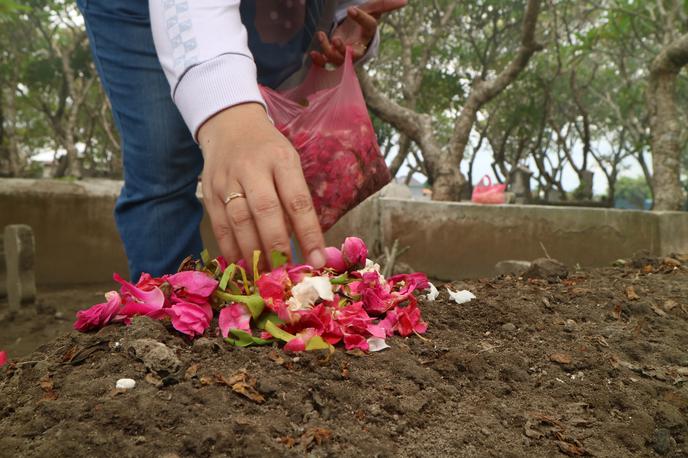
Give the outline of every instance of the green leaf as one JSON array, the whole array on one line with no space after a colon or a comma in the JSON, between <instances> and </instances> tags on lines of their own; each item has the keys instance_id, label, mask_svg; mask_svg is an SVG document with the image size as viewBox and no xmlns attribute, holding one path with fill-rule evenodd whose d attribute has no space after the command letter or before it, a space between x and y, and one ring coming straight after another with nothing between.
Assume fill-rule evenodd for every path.
<instances>
[{"instance_id":1,"label":"green leaf","mask_svg":"<svg viewBox=\"0 0 688 458\"><path fill-rule=\"evenodd\" d=\"M235 271L236 271L236 265L234 264L230 264L225 270L219 284L219 288L222 290L226 290L227 285L229 281L233 279Z\"/></svg>"},{"instance_id":2,"label":"green leaf","mask_svg":"<svg viewBox=\"0 0 688 458\"><path fill-rule=\"evenodd\" d=\"M215 291L215 295L224 301L234 303L236 302L245 304L249 310L254 320L257 320L263 312L265 305L264 301L259 294L245 295L240 295L232 294L220 291Z\"/></svg>"},{"instance_id":3,"label":"green leaf","mask_svg":"<svg viewBox=\"0 0 688 458\"><path fill-rule=\"evenodd\" d=\"M225 339L225 341L235 346L245 347L252 345L266 345L271 343L274 341L259 338L252 335L242 330L238 329L232 329L228 332L234 337L229 337Z\"/></svg>"},{"instance_id":4,"label":"green leaf","mask_svg":"<svg viewBox=\"0 0 688 458\"><path fill-rule=\"evenodd\" d=\"M262 314L258 320L256 320L256 325L259 329L264 330L267 322L270 321L276 324L281 324L284 322L279 319L278 315L274 312L270 312L268 313Z\"/></svg>"},{"instance_id":5,"label":"green leaf","mask_svg":"<svg viewBox=\"0 0 688 458\"><path fill-rule=\"evenodd\" d=\"M244 347L251 345L254 343L251 335L243 331L236 329L232 329L229 331L231 335L224 340L228 343L235 346Z\"/></svg>"},{"instance_id":6,"label":"green leaf","mask_svg":"<svg viewBox=\"0 0 688 458\"><path fill-rule=\"evenodd\" d=\"M271 265L273 269L279 268L280 267L287 263L288 259L288 258L285 253L279 251L273 250L271 254Z\"/></svg>"},{"instance_id":7,"label":"green leaf","mask_svg":"<svg viewBox=\"0 0 688 458\"><path fill-rule=\"evenodd\" d=\"M261 252L258 250L254 250L253 255L253 261L252 265L253 269L253 276L255 282L259 277L258 265L260 258Z\"/></svg>"},{"instance_id":8,"label":"green leaf","mask_svg":"<svg viewBox=\"0 0 688 458\"><path fill-rule=\"evenodd\" d=\"M333 351L334 349L331 344L327 343L321 336L315 336L311 337L306 345L306 351L321 350L328 350Z\"/></svg>"},{"instance_id":9,"label":"green leaf","mask_svg":"<svg viewBox=\"0 0 688 458\"><path fill-rule=\"evenodd\" d=\"M200 254L203 264L206 265L210 263L210 257L209 253L207 249L204 249Z\"/></svg>"},{"instance_id":10,"label":"green leaf","mask_svg":"<svg viewBox=\"0 0 688 458\"><path fill-rule=\"evenodd\" d=\"M269 333L274 337L285 342L288 342L292 339L297 337L277 327L273 322L268 320L265 324L265 330Z\"/></svg>"},{"instance_id":11,"label":"green leaf","mask_svg":"<svg viewBox=\"0 0 688 458\"><path fill-rule=\"evenodd\" d=\"M239 266L237 266L240 272L242 279L244 290L247 295L250 294L248 278L247 277L246 271L243 267Z\"/></svg>"},{"instance_id":12,"label":"green leaf","mask_svg":"<svg viewBox=\"0 0 688 458\"><path fill-rule=\"evenodd\" d=\"M344 273L329 280L331 284L339 285L343 285L348 283L349 281L348 272Z\"/></svg>"}]
</instances>

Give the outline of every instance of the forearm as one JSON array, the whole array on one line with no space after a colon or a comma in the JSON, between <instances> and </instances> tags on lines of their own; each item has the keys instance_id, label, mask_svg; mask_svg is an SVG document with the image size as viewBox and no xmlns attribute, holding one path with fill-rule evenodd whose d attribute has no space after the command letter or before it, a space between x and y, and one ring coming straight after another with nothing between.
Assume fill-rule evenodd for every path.
<instances>
[{"instance_id":1,"label":"forearm","mask_svg":"<svg viewBox=\"0 0 688 458\"><path fill-rule=\"evenodd\" d=\"M172 96L186 123L195 138L201 125L216 113L233 106L249 102L264 103L257 84L256 66L247 43L247 32L241 21L240 0L150 0L149 5L152 30L157 53L171 89Z\"/></svg>"}]
</instances>

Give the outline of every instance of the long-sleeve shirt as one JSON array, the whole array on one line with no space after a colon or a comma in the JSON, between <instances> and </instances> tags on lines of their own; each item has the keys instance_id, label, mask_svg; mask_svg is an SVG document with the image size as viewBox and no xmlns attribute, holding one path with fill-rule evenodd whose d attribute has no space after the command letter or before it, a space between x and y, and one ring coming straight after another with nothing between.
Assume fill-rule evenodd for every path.
<instances>
[{"instance_id":1,"label":"long-sleeve shirt","mask_svg":"<svg viewBox=\"0 0 688 458\"><path fill-rule=\"evenodd\" d=\"M277 86L303 65L303 59L315 32L327 22L329 30L346 17L346 8L363 3L367 0L211 0L149 0L151 24L156 50L163 69L170 85L172 97L194 138L205 121L222 110L241 103L256 102L265 105L258 86L259 82L273 87ZM379 39L377 33L364 59L368 58L376 52ZM290 18L285 17L292 6L302 14ZM274 38L284 31L284 39ZM300 30L293 33L288 30L293 27Z\"/></svg>"}]
</instances>

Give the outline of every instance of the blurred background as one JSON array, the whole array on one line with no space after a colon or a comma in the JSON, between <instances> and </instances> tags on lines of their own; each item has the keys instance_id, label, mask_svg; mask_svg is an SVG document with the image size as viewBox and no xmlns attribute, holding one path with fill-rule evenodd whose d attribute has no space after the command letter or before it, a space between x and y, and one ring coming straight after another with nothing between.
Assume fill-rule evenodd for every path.
<instances>
[{"instance_id":1,"label":"blurred background","mask_svg":"<svg viewBox=\"0 0 688 458\"><path fill-rule=\"evenodd\" d=\"M684 0L546 0L542 1L482 0L473 1L411 0L406 8L383 19L381 55L359 74L371 110L383 153L398 182L408 185L416 199L469 200L473 186L487 173L494 182L506 183L521 203L533 203L673 210L686 209L688 150L686 73L681 69L688 61L688 8ZM91 58L83 22L73 0L0 0L0 177L84 179L93 177L121 179L122 171L118 134Z\"/></svg>"}]
</instances>

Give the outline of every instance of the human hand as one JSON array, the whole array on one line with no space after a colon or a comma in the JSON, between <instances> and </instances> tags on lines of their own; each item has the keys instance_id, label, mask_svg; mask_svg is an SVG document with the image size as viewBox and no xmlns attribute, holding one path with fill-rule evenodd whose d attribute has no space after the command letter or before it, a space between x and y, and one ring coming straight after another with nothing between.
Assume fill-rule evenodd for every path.
<instances>
[{"instance_id":1,"label":"human hand","mask_svg":"<svg viewBox=\"0 0 688 458\"><path fill-rule=\"evenodd\" d=\"M298 154L290 143L270 122L263 107L255 102L229 108L212 117L200 128L198 136L204 159L202 178L203 197L221 253L231 263L243 257L250 266L254 250L262 250L265 261L273 250L290 255L289 227L293 228L308 263L315 268L321 268L325 262L323 236L302 171ZM238 193L243 197L227 198Z\"/></svg>"},{"instance_id":2,"label":"human hand","mask_svg":"<svg viewBox=\"0 0 688 458\"><path fill-rule=\"evenodd\" d=\"M324 32L318 32L318 36L323 52L313 51L309 54L316 65L323 66L328 62L340 66L344 61L347 46L351 47L355 61L364 55L370 42L374 38L379 20L382 14L401 8L407 4L407 0L370 0L359 7L350 7L347 11L347 18L334 30L331 41Z\"/></svg>"}]
</instances>

